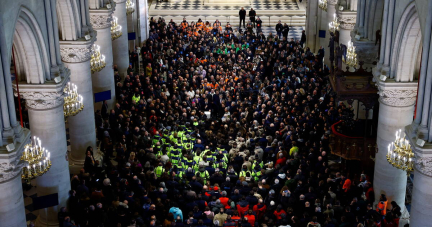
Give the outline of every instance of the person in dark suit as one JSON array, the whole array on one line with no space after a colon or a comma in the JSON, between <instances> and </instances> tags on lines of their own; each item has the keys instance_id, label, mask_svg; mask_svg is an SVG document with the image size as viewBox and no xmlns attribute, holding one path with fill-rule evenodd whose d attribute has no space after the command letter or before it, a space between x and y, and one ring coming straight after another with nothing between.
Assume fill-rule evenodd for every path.
<instances>
[{"instance_id":1,"label":"person in dark suit","mask_svg":"<svg viewBox=\"0 0 432 227\"><path fill-rule=\"evenodd\" d=\"M283 26L280 20L279 21L275 28L278 36L280 39L282 36L282 34Z\"/></svg>"},{"instance_id":2,"label":"person in dark suit","mask_svg":"<svg viewBox=\"0 0 432 227\"><path fill-rule=\"evenodd\" d=\"M246 10L244 8L243 6L239 12L240 22L239 27L241 27L241 24L243 20L243 26L245 29L246 25L245 27L245 22Z\"/></svg>"},{"instance_id":3,"label":"person in dark suit","mask_svg":"<svg viewBox=\"0 0 432 227\"><path fill-rule=\"evenodd\" d=\"M282 34L284 38L286 38L287 41L288 39L289 27L285 22L282 29Z\"/></svg>"},{"instance_id":4,"label":"person in dark suit","mask_svg":"<svg viewBox=\"0 0 432 227\"><path fill-rule=\"evenodd\" d=\"M253 23L253 27L255 28L255 23L256 11L251 8L249 12L250 21Z\"/></svg>"}]
</instances>

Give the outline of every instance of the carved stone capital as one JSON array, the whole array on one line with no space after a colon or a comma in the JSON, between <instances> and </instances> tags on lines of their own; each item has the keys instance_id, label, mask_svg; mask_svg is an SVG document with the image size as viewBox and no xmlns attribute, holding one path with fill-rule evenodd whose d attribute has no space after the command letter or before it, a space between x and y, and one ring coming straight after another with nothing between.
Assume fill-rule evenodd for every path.
<instances>
[{"instance_id":1,"label":"carved stone capital","mask_svg":"<svg viewBox=\"0 0 432 227\"><path fill-rule=\"evenodd\" d=\"M34 109L50 109L64 104L64 95L63 91L59 92L20 92L20 96L24 98L28 107Z\"/></svg>"},{"instance_id":2,"label":"carved stone capital","mask_svg":"<svg viewBox=\"0 0 432 227\"><path fill-rule=\"evenodd\" d=\"M328 0L327 3L328 4L332 5L336 5L338 2L338 0Z\"/></svg>"},{"instance_id":3,"label":"carved stone capital","mask_svg":"<svg viewBox=\"0 0 432 227\"><path fill-rule=\"evenodd\" d=\"M341 22L340 24L340 28L346 30L353 30L355 26L355 23L347 23Z\"/></svg>"},{"instance_id":4,"label":"carved stone capital","mask_svg":"<svg viewBox=\"0 0 432 227\"><path fill-rule=\"evenodd\" d=\"M417 82L396 82L392 79L386 79L390 82L383 82L378 76L374 78L376 82L377 80L376 86L378 87L379 101L384 104L389 106L400 107L406 107L414 105L416 101L417 91Z\"/></svg>"},{"instance_id":5,"label":"carved stone capital","mask_svg":"<svg viewBox=\"0 0 432 227\"><path fill-rule=\"evenodd\" d=\"M108 11L100 13L94 13L90 12L90 21L94 29L102 29L111 27L112 16L113 12L111 9L110 11ZM96 10L91 10L94 11L98 11Z\"/></svg>"},{"instance_id":6,"label":"carved stone capital","mask_svg":"<svg viewBox=\"0 0 432 227\"><path fill-rule=\"evenodd\" d=\"M21 174L22 168L24 165L24 163L17 162L20 160L18 158L14 163L6 162L4 162L0 163L0 183L7 181Z\"/></svg>"},{"instance_id":7,"label":"carved stone capital","mask_svg":"<svg viewBox=\"0 0 432 227\"><path fill-rule=\"evenodd\" d=\"M89 40L83 41L60 41L60 51L61 57L63 62L72 63L76 63L89 61L91 58L91 49L96 39L96 35L94 31L92 29L91 32L88 34Z\"/></svg>"},{"instance_id":8,"label":"carved stone capital","mask_svg":"<svg viewBox=\"0 0 432 227\"><path fill-rule=\"evenodd\" d=\"M65 75L66 77L62 78L62 80L57 83L53 81L46 82L45 84L19 84L20 96L26 100L26 103L29 108L40 110L54 108L64 104L64 96L66 95L64 92L64 88L70 80L69 73L70 75L70 71L68 71L69 74ZM16 97L18 94L15 88L14 93Z\"/></svg>"},{"instance_id":9,"label":"carved stone capital","mask_svg":"<svg viewBox=\"0 0 432 227\"><path fill-rule=\"evenodd\" d=\"M417 157L415 161L415 169L416 169L420 172L428 176L432 177L432 157Z\"/></svg>"},{"instance_id":10,"label":"carved stone capital","mask_svg":"<svg viewBox=\"0 0 432 227\"><path fill-rule=\"evenodd\" d=\"M26 100L26 104L29 108L42 110L43 109L49 109L57 107L64 104L64 100L63 97L58 97L60 98L45 100Z\"/></svg>"},{"instance_id":11,"label":"carved stone capital","mask_svg":"<svg viewBox=\"0 0 432 227\"><path fill-rule=\"evenodd\" d=\"M390 106L395 106L399 107L410 106L414 105L416 101L417 89L399 90L394 89L390 90L383 90L379 89L379 94L380 96L379 101L383 103Z\"/></svg>"},{"instance_id":12,"label":"carved stone capital","mask_svg":"<svg viewBox=\"0 0 432 227\"><path fill-rule=\"evenodd\" d=\"M124 3L128 0L114 0L115 3L120 4Z\"/></svg>"},{"instance_id":13,"label":"carved stone capital","mask_svg":"<svg viewBox=\"0 0 432 227\"><path fill-rule=\"evenodd\" d=\"M60 47L60 50L61 58L63 62L74 63L89 61L91 57L91 45L88 47L78 47L74 48L70 47Z\"/></svg>"},{"instance_id":14,"label":"carved stone capital","mask_svg":"<svg viewBox=\"0 0 432 227\"><path fill-rule=\"evenodd\" d=\"M25 163L21 161L20 161L24 148L26 144L30 143L30 139L31 135L29 130L27 129L23 129L23 133L22 140L20 141L16 141L14 142L15 148L13 151L9 151L4 153L0 153L0 183L7 181L14 178L15 177L17 177L17 175L21 175L21 171L23 166Z\"/></svg>"}]
</instances>

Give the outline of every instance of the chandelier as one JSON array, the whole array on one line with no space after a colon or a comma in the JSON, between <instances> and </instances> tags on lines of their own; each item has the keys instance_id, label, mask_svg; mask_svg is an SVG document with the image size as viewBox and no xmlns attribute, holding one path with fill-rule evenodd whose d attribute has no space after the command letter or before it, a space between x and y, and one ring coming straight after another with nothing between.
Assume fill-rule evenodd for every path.
<instances>
[{"instance_id":1,"label":"chandelier","mask_svg":"<svg viewBox=\"0 0 432 227\"><path fill-rule=\"evenodd\" d=\"M77 86L75 84L68 82L67 86L65 86L64 91L66 95L66 97L64 97L64 113L65 117L74 116L83 110L84 106L83 104L83 100L82 96L78 94L77 90Z\"/></svg>"},{"instance_id":2,"label":"chandelier","mask_svg":"<svg viewBox=\"0 0 432 227\"><path fill-rule=\"evenodd\" d=\"M101 71L106 65L105 60L105 56L100 53L100 46L95 44L94 44L91 51L92 51L91 60L91 73L93 73Z\"/></svg>"},{"instance_id":3,"label":"chandelier","mask_svg":"<svg viewBox=\"0 0 432 227\"><path fill-rule=\"evenodd\" d=\"M131 0L127 0L126 5L126 14L128 15L132 14L135 10L135 6L133 2Z\"/></svg>"},{"instance_id":4,"label":"chandelier","mask_svg":"<svg viewBox=\"0 0 432 227\"><path fill-rule=\"evenodd\" d=\"M350 67L355 67L357 64L357 54L355 52L355 47L351 41L349 41L348 44L347 53L345 58L344 61L345 64Z\"/></svg>"},{"instance_id":5,"label":"chandelier","mask_svg":"<svg viewBox=\"0 0 432 227\"><path fill-rule=\"evenodd\" d=\"M332 22L329 23L329 31L334 33L335 32L339 30L340 22L339 22L337 17L335 13L334 15L334 18Z\"/></svg>"},{"instance_id":6,"label":"chandelier","mask_svg":"<svg viewBox=\"0 0 432 227\"><path fill-rule=\"evenodd\" d=\"M34 136L30 144L25 145L25 149L20 159L27 164L23 167L21 176L23 180L27 181L27 182L33 179L46 173L50 169L51 165L50 156L50 152L41 146L41 140Z\"/></svg>"},{"instance_id":7,"label":"chandelier","mask_svg":"<svg viewBox=\"0 0 432 227\"><path fill-rule=\"evenodd\" d=\"M327 0L319 0L319 5L318 5L320 9L324 10L322 11L327 11Z\"/></svg>"},{"instance_id":8,"label":"chandelier","mask_svg":"<svg viewBox=\"0 0 432 227\"><path fill-rule=\"evenodd\" d=\"M114 16L113 15L113 20L111 22L111 34L112 40L114 40L118 38L122 35L122 25L121 27L118 23L118 18Z\"/></svg>"},{"instance_id":9,"label":"chandelier","mask_svg":"<svg viewBox=\"0 0 432 227\"><path fill-rule=\"evenodd\" d=\"M406 139L405 138L405 133L403 137L401 137L401 136L401 130L400 130L396 132L396 140L390 144L389 143L388 150L387 159L390 164L395 167L402 170L407 172L407 176L408 175L413 171L414 159L414 154L408 140Z\"/></svg>"}]
</instances>

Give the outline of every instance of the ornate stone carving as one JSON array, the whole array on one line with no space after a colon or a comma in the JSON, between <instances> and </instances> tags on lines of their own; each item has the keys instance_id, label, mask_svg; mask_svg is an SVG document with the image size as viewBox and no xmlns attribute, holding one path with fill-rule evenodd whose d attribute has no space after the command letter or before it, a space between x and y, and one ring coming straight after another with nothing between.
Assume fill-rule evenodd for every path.
<instances>
[{"instance_id":1,"label":"ornate stone carving","mask_svg":"<svg viewBox=\"0 0 432 227\"><path fill-rule=\"evenodd\" d=\"M380 102L390 106L396 106L400 107L405 106L410 106L415 104L416 100L417 93L417 89L405 89L407 90L399 89L382 89L380 85L378 88L379 88Z\"/></svg>"},{"instance_id":2,"label":"ornate stone carving","mask_svg":"<svg viewBox=\"0 0 432 227\"><path fill-rule=\"evenodd\" d=\"M111 27L112 15L112 11L111 13L103 14L90 14L90 20L92 25L94 29L102 29L106 28Z\"/></svg>"},{"instance_id":3,"label":"ornate stone carving","mask_svg":"<svg viewBox=\"0 0 432 227\"><path fill-rule=\"evenodd\" d=\"M22 163L18 163L19 159L18 158L14 160L15 163L4 162L0 163L0 183L6 181L7 181L15 177L19 174L21 173L22 168L24 164Z\"/></svg>"},{"instance_id":4,"label":"ornate stone carving","mask_svg":"<svg viewBox=\"0 0 432 227\"><path fill-rule=\"evenodd\" d=\"M336 5L338 2L338 0L328 0L327 3L328 4L332 5Z\"/></svg>"},{"instance_id":5,"label":"ornate stone carving","mask_svg":"<svg viewBox=\"0 0 432 227\"><path fill-rule=\"evenodd\" d=\"M342 14L338 15L339 17L339 21L342 23L351 23L355 24L356 22L356 16L345 16Z\"/></svg>"},{"instance_id":6,"label":"ornate stone carving","mask_svg":"<svg viewBox=\"0 0 432 227\"><path fill-rule=\"evenodd\" d=\"M21 97L23 97L26 101L26 103L29 108L36 109L48 109L56 107L60 105L63 105L64 101L64 95L63 91L59 92L32 92L28 91L30 92L20 92Z\"/></svg>"},{"instance_id":7,"label":"ornate stone carving","mask_svg":"<svg viewBox=\"0 0 432 227\"><path fill-rule=\"evenodd\" d=\"M58 99L48 100L26 100L26 104L29 108L36 109L50 109L64 104L64 102L63 98L56 98Z\"/></svg>"},{"instance_id":8,"label":"ornate stone carving","mask_svg":"<svg viewBox=\"0 0 432 227\"><path fill-rule=\"evenodd\" d=\"M63 47L60 48L60 52L62 60L62 61L70 63L75 63L89 61L91 57L91 45L90 45L86 47L75 47L77 48L67 47L63 48Z\"/></svg>"},{"instance_id":9,"label":"ornate stone carving","mask_svg":"<svg viewBox=\"0 0 432 227\"><path fill-rule=\"evenodd\" d=\"M353 30L355 26L355 23L341 23L340 26L341 29L348 30Z\"/></svg>"},{"instance_id":10,"label":"ornate stone carving","mask_svg":"<svg viewBox=\"0 0 432 227\"><path fill-rule=\"evenodd\" d=\"M426 175L432 177L432 157L420 157L422 158L416 157L415 166L417 170Z\"/></svg>"},{"instance_id":11,"label":"ornate stone carving","mask_svg":"<svg viewBox=\"0 0 432 227\"><path fill-rule=\"evenodd\" d=\"M114 2L118 4L124 3L127 1L125 0L114 0Z\"/></svg>"}]
</instances>

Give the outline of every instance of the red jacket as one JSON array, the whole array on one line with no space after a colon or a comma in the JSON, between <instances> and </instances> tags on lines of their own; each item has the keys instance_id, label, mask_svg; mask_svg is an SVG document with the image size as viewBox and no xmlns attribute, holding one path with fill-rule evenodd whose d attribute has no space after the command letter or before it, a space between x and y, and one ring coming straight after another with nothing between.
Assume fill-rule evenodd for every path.
<instances>
[{"instance_id":1,"label":"red jacket","mask_svg":"<svg viewBox=\"0 0 432 227\"><path fill-rule=\"evenodd\" d=\"M287 214L286 213L285 211L281 209L279 212L276 210L275 210L273 214L275 215L278 220L281 220L282 219L281 215L283 214Z\"/></svg>"},{"instance_id":2,"label":"red jacket","mask_svg":"<svg viewBox=\"0 0 432 227\"><path fill-rule=\"evenodd\" d=\"M266 205L264 204L258 204L253 207L253 211L255 212L257 217L256 217L257 219L261 219L264 214L265 214L266 210Z\"/></svg>"},{"instance_id":3,"label":"red jacket","mask_svg":"<svg viewBox=\"0 0 432 227\"><path fill-rule=\"evenodd\" d=\"M243 217L246 217L248 221L252 226L253 227L255 223L255 215L251 214L253 215L247 214Z\"/></svg>"},{"instance_id":4,"label":"red jacket","mask_svg":"<svg viewBox=\"0 0 432 227\"><path fill-rule=\"evenodd\" d=\"M242 215L249 210L249 205L247 205L243 207L238 204L236 206L238 211L240 215Z\"/></svg>"}]
</instances>

